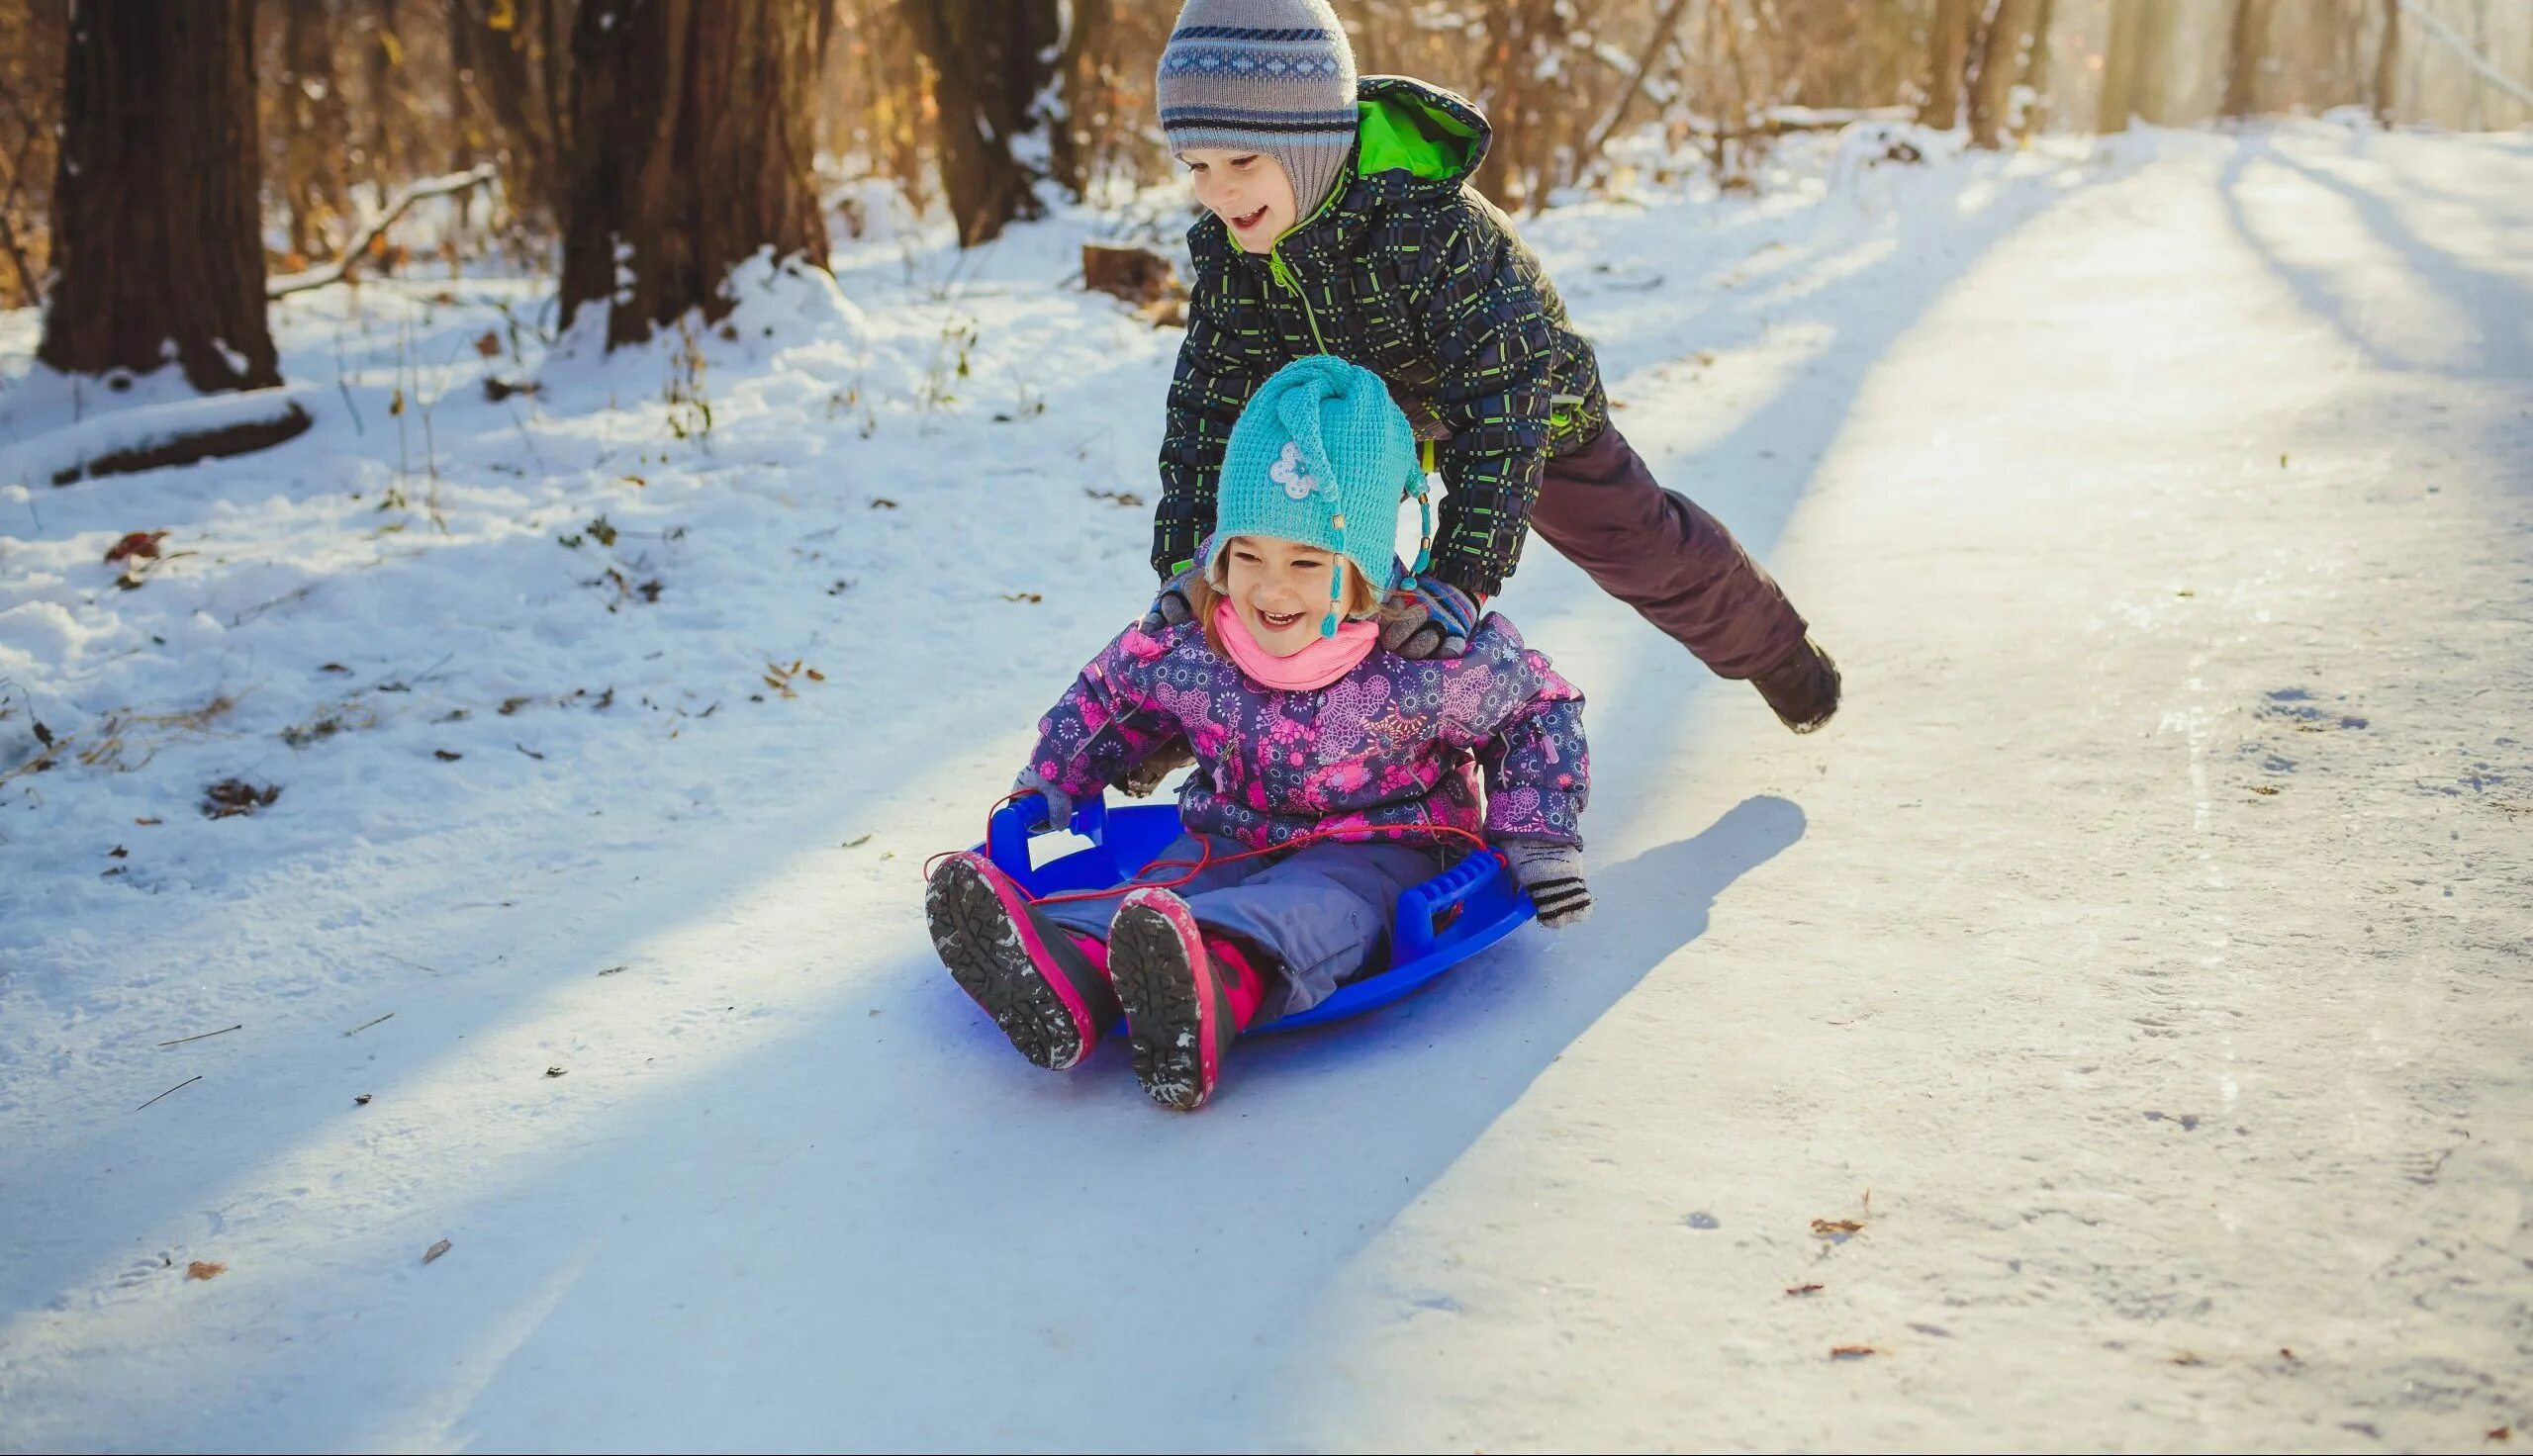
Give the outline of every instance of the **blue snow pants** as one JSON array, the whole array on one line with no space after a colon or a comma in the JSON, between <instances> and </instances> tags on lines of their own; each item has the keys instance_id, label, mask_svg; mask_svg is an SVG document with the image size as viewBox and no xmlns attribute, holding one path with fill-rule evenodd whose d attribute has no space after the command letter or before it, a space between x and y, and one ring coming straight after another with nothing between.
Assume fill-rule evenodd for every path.
<instances>
[{"instance_id":1,"label":"blue snow pants","mask_svg":"<svg viewBox=\"0 0 2533 1456\"><path fill-rule=\"evenodd\" d=\"M1278 857L1262 856L1209 865L1187 883L1173 886L1203 929L1239 937L1272 961L1256 1020L1259 1024L1315 1006L1386 953L1399 892L1439 873L1448 863L1444 852L1428 846L1322 843ZM1181 835L1150 867L1112 896L1045 905L1042 910L1057 923L1104 940L1123 893L1137 884L1174 881L1205 850L1195 836ZM1217 854L1239 853L1237 845L1217 840Z\"/></svg>"}]
</instances>

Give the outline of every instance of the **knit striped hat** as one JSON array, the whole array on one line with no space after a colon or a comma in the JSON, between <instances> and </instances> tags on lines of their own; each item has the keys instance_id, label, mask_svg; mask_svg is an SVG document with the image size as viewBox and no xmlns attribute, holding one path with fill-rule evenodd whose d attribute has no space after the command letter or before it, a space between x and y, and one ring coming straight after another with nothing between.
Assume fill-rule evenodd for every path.
<instances>
[{"instance_id":1,"label":"knit striped hat","mask_svg":"<svg viewBox=\"0 0 2533 1456\"><path fill-rule=\"evenodd\" d=\"M1269 537L1335 553L1351 560L1378 595L1396 585L1396 542L1401 501L1411 497L1426 504L1425 481L1412 428L1378 375L1331 355L1305 356L1279 369L1253 395L1231 431L1217 489L1217 519L1206 560L1207 577L1220 587L1224 579L1221 555L1235 536ZM1338 573L1322 634L1333 635L1337 628L1343 577Z\"/></svg>"},{"instance_id":2,"label":"knit striped hat","mask_svg":"<svg viewBox=\"0 0 2533 1456\"><path fill-rule=\"evenodd\" d=\"M1328 0L1186 0L1158 67L1157 96L1163 130L1171 148L1223 147L1262 152L1279 161L1293 183L1299 220L1311 217L1341 183L1357 132L1357 69L1349 41Z\"/></svg>"}]
</instances>

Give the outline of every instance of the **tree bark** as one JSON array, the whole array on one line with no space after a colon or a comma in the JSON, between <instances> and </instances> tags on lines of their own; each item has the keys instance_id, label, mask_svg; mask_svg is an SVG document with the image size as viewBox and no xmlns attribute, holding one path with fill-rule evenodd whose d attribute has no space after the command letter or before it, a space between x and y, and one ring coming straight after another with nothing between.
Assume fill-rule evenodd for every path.
<instances>
[{"instance_id":1,"label":"tree bark","mask_svg":"<svg viewBox=\"0 0 2533 1456\"><path fill-rule=\"evenodd\" d=\"M403 99L404 47L398 29L398 0L373 0L370 39L364 53L367 102L363 117L364 168L379 197L383 200L409 169L407 138L407 109Z\"/></svg>"},{"instance_id":2,"label":"tree bark","mask_svg":"<svg viewBox=\"0 0 2533 1456\"><path fill-rule=\"evenodd\" d=\"M2273 0L2237 0L2232 20L2226 83L2220 108L2223 117L2245 119L2259 111L2259 75L2266 59Z\"/></svg>"},{"instance_id":3,"label":"tree bark","mask_svg":"<svg viewBox=\"0 0 2533 1456\"><path fill-rule=\"evenodd\" d=\"M2097 115L2097 132L2104 134L2125 132L2133 118L2143 0L2112 0Z\"/></svg>"},{"instance_id":4,"label":"tree bark","mask_svg":"<svg viewBox=\"0 0 2533 1456\"><path fill-rule=\"evenodd\" d=\"M1078 202L1086 195L1096 163L1093 142L1106 122L1110 67L1109 44L1115 21L1114 0L1073 0L1069 13L1070 31L1063 37L1059 67L1061 113L1048 119L1052 179Z\"/></svg>"},{"instance_id":5,"label":"tree bark","mask_svg":"<svg viewBox=\"0 0 2533 1456\"><path fill-rule=\"evenodd\" d=\"M2032 26L2031 43L2025 54L2022 72L2022 84L2031 92L2032 100L2020 119L2017 135L2026 141L2036 129L2049 124L2055 100L2052 64L2051 33L2055 22L2056 0L2040 0Z\"/></svg>"},{"instance_id":6,"label":"tree bark","mask_svg":"<svg viewBox=\"0 0 2533 1456\"><path fill-rule=\"evenodd\" d=\"M1009 222L1036 218L1044 212L1034 188L1044 174L1020 154L1016 141L1048 126L1036 103L1054 74L1054 49L1063 31L1060 0L905 0L899 11L932 71L938 119L936 149L942 183L963 246L974 246L996 237Z\"/></svg>"},{"instance_id":7,"label":"tree bark","mask_svg":"<svg viewBox=\"0 0 2533 1456\"><path fill-rule=\"evenodd\" d=\"M2400 15L2399 0L2383 0L2383 25L2377 53L2372 92L2372 105L2378 124L2388 128L2394 123L2396 80L2400 49Z\"/></svg>"},{"instance_id":8,"label":"tree bark","mask_svg":"<svg viewBox=\"0 0 2533 1456\"><path fill-rule=\"evenodd\" d=\"M207 391L274 385L280 378L265 312L263 256L257 229L258 164L250 0L122 0L81 7L66 51L63 136L51 210L55 286L47 299L39 359L61 373L150 372L173 357L195 388Z\"/></svg>"},{"instance_id":9,"label":"tree bark","mask_svg":"<svg viewBox=\"0 0 2533 1456\"><path fill-rule=\"evenodd\" d=\"M2176 121L2171 92L2173 73L2173 43L2179 21L2179 0L2143 0L2134 90L2133 111L2152 125L2169 126Z\"/></svg>"},{"instance_id":10,"label":"tree bark","mask_svg":"<svg viewBox=\"0 0 2533 1456\"><path fill-rule=\"evenodd\" d=\"M335 35L330 0L284 0L280 123L284 133L282 191L289 210L288 245L302 265L330 251L336 227L347 211L342 149L349 134L349 117L334 66Z\"/></svg>"},{"instance_id":11,"label":"tree bark","mask_svg":"<svg viewBox=\"0 0 2533 1456\"><path fill-rule=\"evenodd\" d=\"M543 76L537 64L539 18L550 9L551 0L531 0L532 9L514 0L450 0L453 29L462 29L473 97L480 100L498 137L496 154L504 169L504 186L515 208L551 219L559 214L557 178L562 150L549 97L541 97Z\"/></svg>"},{"instance_id":12,"label":"tree bark","mask_svg":"<svg viewBox=\"0 0 2533 1456\"><path fill-rule=\"evenodd\" d=\"M575 144L567 200L560 312L567 327L584 304L609 306L608 348L640 342L694 309L716 320L733 307L724 285L731 267L770 247L776 255L825 265L827 242L811 170L809 97L814 75L816 0L586 0L574 28Z\"/></svg>"},{"instance_id":13,"label":"tree bark","mask_svg":"<svg viewBox=\"0 0 2533 1456\"><path fill-rule=\"evenodd\" d=\"M2029 41L2038 0L2000 0L1989 27L1970 106L1971 144L1988 149L1999 149L2017 76L2021 73L2025 46Z\"/></svg>"},{"instance_id":14,"label":"tree bark","mask_svg":"<svg viewBox=\"0 0 2533 1456\"><path fill-rule=\"evenodd\" d=\"M1928 41L1928 69L1925 98L1919 116L1921 124L1945 131L1959 124L1962 86L1977 10L1972 0L1936 0Z\"/></svg>"}]
</instances>

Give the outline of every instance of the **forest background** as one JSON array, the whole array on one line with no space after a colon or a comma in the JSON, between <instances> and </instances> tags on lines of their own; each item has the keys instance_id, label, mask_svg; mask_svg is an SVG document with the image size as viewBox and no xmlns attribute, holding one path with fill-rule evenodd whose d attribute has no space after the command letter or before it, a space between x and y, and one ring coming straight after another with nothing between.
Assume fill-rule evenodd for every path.
<instances>
[{"instance_id":1,"label":"forest background","mask_svg":"<svg viewBox=\"0 0 2533 1456\"><path fill-rule=\"evenodd\" d=\"M559 317L613 292L610 345L641 338L698 306L711 318L725 268L763 247L822 260L833 228L856 235L891 211L981 244L1059 198L1118 202L1168 174L1150 81L1175 0L194 0L73 8L72 0L0 0L0 308L47 306L42 361L66 374L147 373L173 348L196 389L277 384L262 297L362 270L393 274L482 266L559 276ZM1344 7L1363 71L1411 73L1468 94L1496 121L1497 143L1479 185L1517 213L1703 165L1722 188L1752 187L1772 139L1875 110L1968 131L1975 145L2012 146L2037 129L2097 129L2364 106L2383 121L2481 131L2533 123L2533 103L2506 78L2533 73L2533 9L2496 0L1350 0ZM401 191L461 198L378 228ZM144 266L152 235L185 239L188 267Z\"/></svg>"}]
</instances>

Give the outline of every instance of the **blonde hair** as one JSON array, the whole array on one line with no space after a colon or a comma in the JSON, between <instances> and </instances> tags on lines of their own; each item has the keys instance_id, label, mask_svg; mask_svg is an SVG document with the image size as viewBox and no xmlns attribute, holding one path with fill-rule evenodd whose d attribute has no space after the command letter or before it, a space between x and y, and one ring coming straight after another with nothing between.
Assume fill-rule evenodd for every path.
<instances>
[{"instance_id":1,"label":"blonde hair","mask_svg":"<svg viewBox=\"0 0 2533 1456\"><path fill-rule=\"evenodd\" d=\"M1227 595L1227 582L1216 580L1216 572L1226 573L1225 551L1218 551L1204 570L1188 582L1186 592L1191 612L1200 625L1210 649L1219 657L1229 657L1216 623L1216 605ZM1369 618L1380 608L1380 594L1347 557L1330 551L1330 556L1345 580L1339 602L1342 616L1349 619Z\"/></svg>"}]
</instances>

